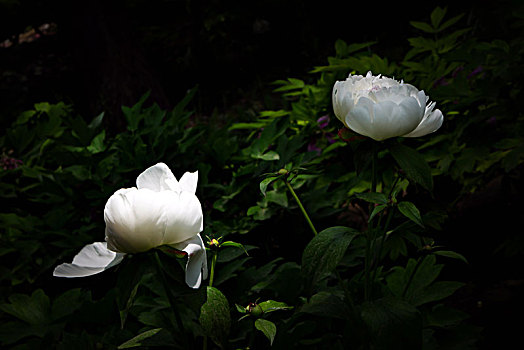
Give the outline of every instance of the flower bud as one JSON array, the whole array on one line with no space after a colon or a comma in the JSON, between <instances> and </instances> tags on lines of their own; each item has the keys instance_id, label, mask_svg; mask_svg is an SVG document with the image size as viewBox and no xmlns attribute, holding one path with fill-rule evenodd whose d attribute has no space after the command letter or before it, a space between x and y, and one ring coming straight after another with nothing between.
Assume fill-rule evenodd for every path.
<instances>
[{"instance_id":1,"label":"flower bud","mask_svg":"<svg viewBox=\"0 0 524 350\"><path fill-rule=\"evenodd\" d=\"M262 316L262 315L264 312L262 308L259 304L255 303L251 303L247 306L246 311L253 316L258 318L258 317Z\"/></svg>"}]
</instances>

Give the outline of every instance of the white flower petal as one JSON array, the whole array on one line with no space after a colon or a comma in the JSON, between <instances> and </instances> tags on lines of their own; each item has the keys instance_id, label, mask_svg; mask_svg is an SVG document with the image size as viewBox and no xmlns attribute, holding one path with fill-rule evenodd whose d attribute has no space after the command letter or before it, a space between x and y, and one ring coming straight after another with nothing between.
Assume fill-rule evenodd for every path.
<instances>
[{"instance_id":1,"label":"white flower petal","mask_svg":"<svg viewBox=\"0 0 524 350\"><path fill-rule=\"evenodd\" d=\"M196 192L197 185L198 181L198 171L194 171L196 172L188 172L184 173L179 182L181 190L184 191L190 192L191 194L195 194Z\"/></svg>"},{"instance_id":2,"label":"white flower petal","mask_svg":"<svg viewBox=\"0 0 524 350\"><path fill-rule=\"evenodd\" d=\"M365 97L361 97L357 104L345 118L345 123L347 127L356 132L362 135L366 136L370 136L369 134L372 127L373 102Z\"/></svg>"},{"instance_id":3,"label":"white flower petal","mask_svg":"<svg viewBox=\"0 0 524 350\"><path fill-rule=\"evenodd\" d=\"M369 71L365 77L358 75L349 75L345 81L339 81L335 82L332 93L333 110L338 119L342 121L345 126L360 134L364 135L379 141L398 136L404 136L413 137L422 136L439 128L443 119L440 111L433 112L433 104L426 105L429 98L425 95L424 91L420 91L412 85L379 75L374 77Z\"/></svg>"},{"instance_id":4,"label":"white flower petal","mask_svg":"<svg viewBox=\"0 0 524 350\"><path fill-rule=\"evenodd\" d=\"M437 109L433 111L428 113L427 112L422 121L418 126L418 127L411 132L402 136L407 137L418 137L423 136L436 131L442 126L443 122L443 113Z\"/></svg>"},{"instance_id":5,"label":"white flower petal","mask_svg":"<svg viewBox=\"0 0 524 350\"><path fill-rule=\"evenodd\" d=\"M174 247L179 250L185 251L188 255L188 259L186 267L186 282L190 288L199 288L203 279L207 279L207 257L204 244L199 234L198 234L193 237L183 242L172 245Z\"/></svg>"},{"instance_id":6,"label":"white flower petal","mask_svg":"<svg viewBox=\"0 0 524 350\"><path fill-rule=\"evenodd\" d=\"M166 196L171 197L170 205L165 208L165 214L166 222L165 231L163 239L163 244L170 244L182 242L192 237L203 230L203 213L201 204L197 197L189 192L183 191L179 193L166 192Z\"/></svg>"},{"instance_id":7,"label":"white flower petal","mask_svg":"<svg viewBox=\"0 0 524 350\"><path fill-rule=\"evenodd\" d=\"M178 182L173 174L167 165L163 163L159 163L150 167L143 172L138 176L136 181L138 189L149 189L153 191L158 192L167 190L178 191L180 190Z\"/></svg>"},{"instance_id":8,"label":"white flower petal","mask_svg":"<svg viewBox=\"0 0 524 350\"><path fill-rule=\"evenodd\" d=\"M372 126L369 131L369 136L375 140L379 141L398 135L394 135L398 132L400 122L393 121L394 116L398 113L398 105L393 102L389 101L383 101L373 105L373 117Z\"/></svg>"},{"instance_id":9,"label":"white flower petal","mask_svg":"<svg viewBox=\"0 0 524 350\"><path fill-rule=\"evenodd\" d=\"M166 215L171 207L178 202L177 198L173 198L177 193L170 191L155 192L148 189L144 189L138 190L134 188L124 191L118 191L112 196L111 196L106 204L104 212L104 217L106 224L106 240L109 244L109 248L116 251L127 253L134 253L146 251L163 244L163 239L167 221Z\"/></svg>"},{"instance_id":10,"label":"white flower petal","mask_svg":"<svg viewBox=\"0 0 524 350\"><path fill-rule=\"evenodd\" d=\"M118 253L108 250L105 242L96 242L85 246L85 247L76 255L71 263L64 263L56 267L53 273L53 276L58 277L66 277L70 278L79 277L84 277L96 274L101 272L120 263L122 261L125 254Z\"/></svg>"}]
</instances>

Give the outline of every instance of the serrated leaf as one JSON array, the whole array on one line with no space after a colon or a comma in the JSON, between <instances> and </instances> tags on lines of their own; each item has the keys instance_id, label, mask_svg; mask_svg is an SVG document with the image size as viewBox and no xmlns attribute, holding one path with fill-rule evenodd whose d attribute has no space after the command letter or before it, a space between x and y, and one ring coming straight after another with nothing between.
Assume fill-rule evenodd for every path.
<instances>
[{"instance_id":1,"label":"serrated leaf","mask_svg":"<svg viewBox=\"0 0 524 350\"><path fill-rule=\"evenodd\" d=\"M322 231L315 236L306 247L303 253L302 260L302 272L309 288L313 286L317 281L327 273L331 272L335 268L342 258L346 250L353 239L359 232L353 229L346 227L339 226L329 228Z\"/></svg>"},{"instance_id":2,"label":"serrated leaf","mask_svg":"<svg viewBox=\"0 0 524 350\"><path fill-rule=\"evenodd\" d=\"M275 324L273 322L263 319L260 318L255 321L255 328L259 330L269 339L270 343L271 346L273 342L276 334L277 329Z\"/></svg>"},{"instance_id":3,"label":"serrated leaf","mask_svg":"<svg viewBox=\"0 0 524 350\"><path fill-rule=\"evenodd\" d=\"M408 178L423 186L427 190L431 191L433 187L433 181L431 171L431 169L425 160L418 152L411 148L400 144L396 144L390 148L391 154L398 164L405 172Z\"/></svg>"},{"instance_id":4,"label":"serrated leaf","mask_svg":"<svg viewBox=\"0 0 524 350\"><path fill-rule=\"evenodd\" d=\"M403 201L398 203L398 208L401 213L408 218L420 226L424 228L424 225L421 217L420 212L416 206L412 203L407 201Z\"/></svg>"},{"instance_id":5,"label":"serrated leaf","mask_svg":"<svg viewBox=\"0 0 524 350\"><path fill-rule=\"evenodd\" d=\"M155 328L157 329L152 329L144 332L127 341L120 345L117 349L125 349L134 347L141 346L143 341L144 340L153 336L162 330L162 328Z\"/></svg>"}]
</instances>

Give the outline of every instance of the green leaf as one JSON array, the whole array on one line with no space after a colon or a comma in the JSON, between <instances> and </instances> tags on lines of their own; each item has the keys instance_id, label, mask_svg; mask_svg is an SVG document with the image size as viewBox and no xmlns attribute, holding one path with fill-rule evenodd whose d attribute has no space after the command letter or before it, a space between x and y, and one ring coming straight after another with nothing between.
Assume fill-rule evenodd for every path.
<instances>
[{"instance_id":1,"label":"green leaf","mask_svg":"<svg viewBox=\"0 0 524 350\"><path fill-rule=\"evenodd\" d=\"M326 274L333 271L344 255L346 250L353 239L359 232L351 228L338 226L329 228L322 231L315 236L306 247L303 253L302 260L302 273L307 282L309 288L316 284L316 282Z\"/></svg>"},{"instance_id":2,"label":"green leaf","mask_svg":"<svg viewBox=\"0 0 524 350\"><path fill-rule=\"evenodd\" d=\"M39 325L48 323L50 320L50 300L43 290L39 289L34 291L31 296L20 294L14 294L9 297L9 304L0 304L0 310L17 318L31 325Z\"/></svg>"},{"instance_id":3,"label":"green leaf","mask_svg":"<svg viewBox=\"0 0 524 350\"><path fill-rule=\"evenodd\" d=\"M368 220L368 222L372 222L370 221L378 214L384 210L387 206L388 205L385 204L381 205L375 206Z\"/></svg>"},{"instance_id":4,"label":"green leaf","mask_svg":"<svg viewBox=\"0 0 524 350\"><path fill-rule=\"evenodd\" d=\"M300 308L299 312L306 313L322 317L339 318L337 319L347 320L351 312L349 308L343 300L337 296L328 292L322 291L313 295L308 302Z\"/></svg>"},{"instance_id":5,"label":"green leaf","mask_svg":"<svg viewBox=\"0 0 524 350\"><path fill-rule=\"evenodd\" d=\"M280 158L279 154L277 152L273 151L267 151L267 152L263 154L258 153L254 153L253 152L252 157L256 159L260 159L268 161L279 160Z\"/></svg>"},{"instance_id":6,"label":"green leaf","mask_svg":"<svg viewBox=\"0 0 524 350\"><path fill-rule=\"evenodd\" d=\"M370 338L374 349L381 350L400 349L407 350L411 349L416 350L422 349L422 320L419 312L415 307L400 299L391 297L384 298L364 303L361 307L361 315L363 320L370 332Z\"/></svg>"},{"instance_id":7,"label":"green leaf","mask_svg":"<svg viewBox=\"0 0 524 350\"><path fill-rule=\"evenodd\" d=\"M102 152L105 150L104 141L106 135L105 134L105 130L103 130L103 131L93 138L90 145L86 149L92 154L94 154Z\"/></svg>"},{"instance_id":8,"label":"green leaf","mask_svg":"<svg viewBox=\"0 0 524 350\"><path fill-rule=\"evenodd\" d=\"M275 311L284 310L288 310L293 308L294 307L290 306L283 302L280 302L272 300L268 300L258 304L262 309L264 313L267 313Z\"/></svg>"},{"instance_id":9,"label":"green leaf","mask_svg":"<svg viewBox=\"0 0 524 350\"><path fill-rule=\"evenodd\" d=\"M431 169L425 160L418 152L411 148L397 143L393 146L390 149L391 154L398 164L405 172L408 178L416 182L428 190L431 191L433 187L433 181L431 171Z\"/></svg>"},{"instance_id":10,"label":"green leaf","mask_svg":"<svg viewBox=\"0 0 524 350\"><path fill-rule=\"evenodd\" d=\"M231 322L228 302L226 298L217 288L207 286L207 301L202 306L199 321L207 336L208 336L218 345L225 348L230 329Z\"/></svg>"},{"instance_id":11,"label":"green leaf","mask_svg":"<svg viewBox=\"0 0 524 350\"><path fill-rule=\"evenodd\" d=\"M465 285L465 284L461 282L451 281L438 281L416 292L410 300L411 304L415 306L419 306L427 303L441 300L446 298L451 295L457 290Z\"/></svg>"},{"instance_id":12,"label":"green leaf","mask_svg":"<svg viewBox=\"0 0 524 350\"><path fill-rule=\"evenodd\" d=\"M375 192L366 192L364 193L357 193L354 195L358 198L371 203L380 204L387 204L387 199L385 195L381 193Z\"/></svg>"},{"instance_id":13,"label":"green leaf","mask_svg":"<svg viewBox=\"0 0 524 350\"><path fill-rule=\"evenodd\" d=\"M408 218L417 224L422 227L424 227L424 226L420 213L418 209L413 203L407 201L403 201L398 203L398 208L401 213Z\"/></svg>"},{"instance_id":14,"label":"green leaf","mask_svg":"<svg viewBox=\"0 0 524 350\"><path fill-rule=\"evenodd\" d=\"M271 346L273 342L276 334L277 329L275 324L273 322L263 319L260 318L255 321L255 328L259 330L264 333L265 336L269 339L270 343Z\"/></svg>"},{"instance_id":15,"label":"green leaf","mask_svg":"<svg viewBox=\"0 0 524 350\"><path fill-rule=\"evenodd\" d=\"M89 123L88 128L94 130L100 126L102 122L104 116L104 112L102 112Z\"/></svg>"},{"instance_id":16,"label":"green leaf","mask_svg":"<svg viewBox=\"0 0 524 350\"><path fill-rule=\"evenodd\" d=\"M428 24L423 22L412 21L408 22L414 27L423 31L427 33L435 33L435 29Z\"/></svg>"},{"instance_id":17,"label":"green leaf","mask_svg":"<svg viewBox=\"0 0 524 350\"><path fill-rule=\"evenodd\" d=\"M434 28L438 28L447 11L446 8L443 9L437 6L432 12L430 16L432 25Z\"/></svg>"},{"instance_id":18,"label":"green leaf","mask_svg":"<svg viewBox=\"0 0 524 350\"><path fill-rule=\"evenodd\" d=\"M235 242L231 241L226 241L220 244L221 247L235 247L241 249L245 252L245 254L249 256L248 252L247 251L244 246L240 243Z\"/></svg>"},{"instance_id":19,"label":"green leaf","mask_svg":"<svg viewBox=\"0 0 524 350\"><path fill-rule=\"evenodd\" d=\"M260 190L265 197L266 193L266 192L268 185L280 177L281 176L271 176L273 177L268 177L261 181L259 187L260 185Z\"/></svg>"},{"instance_id":20,"label":"green leaf","mask_svg":"<svg viewBox=\"0 0 524 350\"><path fill-rule=\"evenodd\" d=\"M439 250L431 252L433 253L433 254L446 257L460 260L466 263L468 263L467 259L462 255L453 251Z\"/></svg>"},{"instance_id":21,"label":"green leaf","mask_svg":"<svg viewBox=\"0 0 524 350\"><path fill-rule=\"evenodd\" d=\"M153 336L162 330L162 328L156 328L144 332L127 341L120 345L117 349L123 349L135 347L143 345L142 341Z\"/></svg>"}]
</instances>

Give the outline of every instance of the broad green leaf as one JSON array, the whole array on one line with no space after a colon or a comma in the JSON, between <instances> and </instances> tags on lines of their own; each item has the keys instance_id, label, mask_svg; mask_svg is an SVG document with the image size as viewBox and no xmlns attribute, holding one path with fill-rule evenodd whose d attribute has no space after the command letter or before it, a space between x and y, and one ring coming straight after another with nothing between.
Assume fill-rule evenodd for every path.
<instances>
[{"instance_id":1,"label":"broad green leaf","mask_svg":"<svg viewBox=\"0 0 524 350\"><path fill-rule=\"evenodd\" d=\"M120 345L117 349L124 349L141 346L144 340L153 336L162 330L162 328L155 328L157 329L152 329L144 332L127 341Z\"/></svg>"},{"instance_id":2,"label":"broad green leaf","mask_svg":"<svg viewBox=\"0 0 524 350\"><path fill-rule=\"evenodd\" d=\"M451 295L457 290L465 285L465 284L461 282L451 281L438 281L416 292L413 296L410 301L413 306L419 306L427 303L441 300L446 298Z\"/></svg>"},{"instance_id":3,"label":"broad green leaf","mask_svg":"<svg viewBox=\"0 0 524 350\"><path fill-rule=\"evenodd\" d=\"M357 193L354 195L358 198L371 203L380 204L387 204L387 199L385 195L381 193L375 192L366 192L364 193Z\"/></svg>"},{"instance_id":4,"label":"broad green leaf","mask_svg":"<svg viewBox=\"0 0 524 350\"><path fill-rule=\"evenodd\" d=\"M277 329L275 324L273 322L260 318L255 321L255 328L259 330L269 339L270 343L271 346L273 342L276 334Z\"/></svg>"},{"instance_id":5,"label":"broad green leaf","mask_svg":"<svg viewBox=\"0 0 524 350\"><path fill-rule=\"evenodd\" d=\"M313 295L307 303L300 308L299 312L311 314L322 317L332 318L336 318L344 320L348 320L348 315L350 315L350 309L342 299L335 295L328 292L322 291L318 293Z\"/></svg>"},{"instance_id":6,"label":"broad green leaf","mask_svg":"<svg viewBox=\"0 0 524 350\"><path fill-rule=\"evenodd\" d=\"M283 302L280 302L272 300L268 300L258 304L262 309L264 313L267 313L280 310L288 310L293 308L294 307L290 306Z\"/></svg>"},{"instance_id":7,"label":"broad green leaf","mask_svg":"<svg viewBox=\"0 0 524 350\"><path fill-rule=\"evenodd\" d=\"M413 203L407 201L403 201L398 203L398 208L401 213L408 218L417 224L422 227L424 227L424 226L420 213L418 209Z\"/></svg>"},{"instance_id":8,"label":"broad green leaf","mask_svg":"<svg viewBox=\"0 0 524 350\"><path fill-rule=\"evenodd\" d=\"M420 313L415 307L400 299L391 297L384 298L364 303L361 307L361 315L363 320L370 332L370 338L374 349L387 350L393 349L414 350L418 350L422 349L422 319Z\"/></svg>"},{"instance_id":9,"label":"broad green leaf","mask_svg":"<svg viewBox=\"0 0 524 350\"><path fill-rule=\"evenodd\" d=\"M391 154L398 164L405 172L408 177L422 186L427 190L431 191L433 187L433 181L431 171L431 169L425 160L418 152L411 148L400 144L396 144L390 148Z\"/></svg>"},{"instance_id":10,"label":"broad green leaf","mask_svg":"<svg viewBox=\"0 0 524 350\"><path fill-rule=\"evenodd\" d=\"M235 247L241 249L245 252L246 255L249 255L245 247L240 243L235 242L231 241L226 241L220 244L221 247Z\"/></svg>"},{"instance_id":11,"label":"broad green leaf","mask_svg":"<svg viewBox=\"0 0 524 350\"><path fill-rule=\"evenodd\" d=\"M34 291L31 296L23 294L14 294L9 297L9 303L4 304L0 304L0 310L32 325L39 325L48 323L50 320L50 314L51 310L50 305L50 300L43 290L39 289Z\"/></svg>"},{"instance_id":12,"label":"broad green leaf","mask_svg":"<svg viewBox=\"0 0 524 350\"><path fill-rule=\"evenodd\" d=\"M218 346L225 347L230 328L231 322L228 302L226 298L217 288L207 286L207 301L202 305L199 321L207 336L209 336Z\"/></svg>"},{"instance_id":13,"label":"broad green leaf","mask_svg":"<svg viewBox=\"0 0 524 350\"><path fill-rule=\"evenodd\" d=\"M315 236L306 247L303 253L302 260L302 273L307 282L308 287L310 288L321 278L326 274L330 272L335 268L342 258L352 240L359 232L351 228L338 226L329 228L322 231Z\"/></svg>"}]
</instances>

